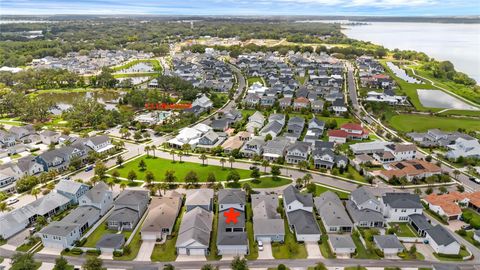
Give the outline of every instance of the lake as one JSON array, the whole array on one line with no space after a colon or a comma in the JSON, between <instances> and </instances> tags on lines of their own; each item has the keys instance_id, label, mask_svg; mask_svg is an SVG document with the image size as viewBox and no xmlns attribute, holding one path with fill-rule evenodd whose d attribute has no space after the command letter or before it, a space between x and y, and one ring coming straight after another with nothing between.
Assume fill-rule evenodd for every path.
<instances>
[{"instance_id":1,"label":"lake","mask_svg":"<svg viewBox=\"0 0 480 270\"><path fill-rule=\"evenodd\" d=\"M64 111L70 108L74 102L86 98L92 98L96 99L100 103L105 104L106 108L110 110L116 109L116 104L122 93L113 91L106 91L84 92L70 92L67 91L63 92L53 92L41 93L40 96L55 100L57 108L52 109L51 112L56 115L60 114Z\"/></svg>"},{"instance_id":2,"label":"lake","mask_svg":"<svg viewBox=\"0 0 480 270\"><path fill-rule=\"evenodd\" d=\"M390 49L414 50L422 52L438 60L449 60L454 64L457 70L465 73L480 83L480 24L452 24L430 23L412 23L390 22L373 22L365 25L344 25L342 32L351 38L367 41L385 46Z\"/></svg>"},{"instance_id":3,"label":"lake","mask_svg":"<svg viewBox=\"0 0 480 270\"><path fill-rule=\"evenodd\" d=\"M478 110L478 108L468 104L440 90L417 89L419 99L421 103L424 107L433 108L455 109L462 110Z\"/></svg>"}]
</instances>

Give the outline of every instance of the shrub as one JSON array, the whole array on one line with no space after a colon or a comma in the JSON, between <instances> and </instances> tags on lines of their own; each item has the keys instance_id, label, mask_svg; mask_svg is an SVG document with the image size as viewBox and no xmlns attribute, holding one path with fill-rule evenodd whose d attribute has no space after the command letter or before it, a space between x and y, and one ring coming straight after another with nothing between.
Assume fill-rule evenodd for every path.
<instances>
[{"instance_id":1,"label":"shrub","mask_svg":"<svg viewBox=\"0 0 480 270\"><path fill-rule=\"evenodd\" d=\"M75 255L79 255L83 254L83 250L79 248L73 248L72 250L71 248L71 253Z\"/></svg>"},{"instance_id":2,"label":"shrub","mask_svg":"<svg viewBox=\"0 0 480 270\"><path fill-rule=\"evenodd\" d=\"M101 253L101 251L99 250L88 250L87 249L86 254L91 255L99 256Z\"/></svg>"},{"instance_id":3,"label":"shrub","mask_svg":"<svg viewBox=\"0 0 480 270\"><path fill-rule=\"evenodd\" d=\"M467 234L467 232L463 229L461 229L457 231L458 234L462 236L466 236Z\"/></svg>"},{"instance_id":4,"label":"shrub","mask_svg":"<svg viewBox=\"0 0 480 270\"><path fill-rule=\"evenodd\" d=\"M123 252L121 251L114 251L113 254L114 257L119 257L123 256Z\"/></svg>"},{"instance_id":5,"label":"shrub","mask_svg":"<svg viewBox=\"0 0 480 270\"><path fill-rule=\"evenodd\" d=\"M128 245L126 245L125 247L124 245L123 252L125 255L129 255L131 252L131 247Z\"/></svg>"}]
</instances>

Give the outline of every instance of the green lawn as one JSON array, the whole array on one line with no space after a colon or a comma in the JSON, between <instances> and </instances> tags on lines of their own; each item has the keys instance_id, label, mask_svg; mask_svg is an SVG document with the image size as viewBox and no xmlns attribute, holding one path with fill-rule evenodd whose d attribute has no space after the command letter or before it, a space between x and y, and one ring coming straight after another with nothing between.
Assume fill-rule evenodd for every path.
<instances>
[{"instance_id":1,"label":"green lawn","mask_svg":"<svg viewBox=\"0 0 480 270\"><path fill-rule=\"evenodd\" d=\"M480 229L480 215L475 211L469 208L467 208L462 210L462 216L465 222L469 223L471 225L476 229Z\"/></svg>"},{"instance_id":2,"label":"green lawn","mask_svg":"<svg viewBox=\"0 0 480 270\"><path fill-rule=\"evenodd\" d=\"M258 257L258 247L257 243L254 238L253 224L252 219L253 215L252 211L251 204L249 201L246 205L246 226L248 238L249 246L249 254L245 256L246 259L251 260L256 260Z\"/></svg>"},{"instance_id":3,"label":"green lawn","mask_svg":"<svg viewBox=\"0 0 480 270\"><path fill-rule=\"evenodd\" d=\"M177 257L176 249L175 245L177 240L179 230L182 218L185 211L185 206L183 206L181 210L180 214L176 221L174 226L172 235L167 238L166 242L160 245L155 245L154 249L151 255L151 260L154 261L166 262L167 261L175 261Z\"/></svg>"},{"instance_id":4,"label":"green lawn","mask_svg":"<svg viewBox=\"0 0 480 270\"><path fill-rule=\"evenodd\" d=\"M120 71L124 69L126 69L135 65L139 63L151 63L153 67L154 70L158 72L161 71L162 71L162 67L159 61L160 60L152 59L137 59L124 64L124 65L113 67L112 68L113 71Z\"/></svg>"},{"instance_id":5,"label":"green lawn","mask_svg":"<svg viewBox=\"0 0 480 270\"><path fill-rule=\"evenodd\" d=\"M16 248L16 251L26 252L28 251L34 246L38 243L40 242L40 238L36 238L35 236L35 241L30 242L28 239L27 242L21 245Z\"/></svg>"},{"instance_id":6,"label":"green lawn","mask_svg":"<svg viewBox=\"0 0 480 270\"><path fill-rule=\"evenodd\" d=\"M322 233L321 237L320 250L323 257L329 259L336 258L335 254L332 251L328 242L328 235L325 229L321 220L317 219L317 223L319 224L320 229Z\"/></svg>"},{"instance_id":7,"label":"green lawn","mask_svg":"<svg viewBox=\"0 0 480 270\"><path fill-rule=\"evenodd\" d=\"M303 259L307 258L307 253L306 248L304 243L298 243L295 238L294 234L290 231L287 219L283 210L282 202L280 200L280 207L283 214L285 227L285 239L283 244L276 242L272 243L272 254L275 259Z\"/></svg>"},{"instance_id":8,"label":"green lawn","mask_svg":"<svg viewBox=\"0 0 480 270\"><path fill-rule=\"evenodd\" d=\"M105 221L97 227L94 232L87 237L87 241L82 245L85 247L89 247L94 248L96 247L96 243L101 239L103 235L108 234L116 234L117 232L118 231L108 229L106 224L108 223ZM128 239L132 232L130 231L124 231L120 232L126 237L124 238Z\"/></svg>"},{"instance_id":9,"label":"green lawn","mask_svg":"<svg viewBox=\"0 0 480 270\"><path fill-rule=\"evenodd\" d=\"M2 124L14 126L23 126L24 124L20 122L16 122L5 120L0 120L0 124Z\"/></svg>"},{"instance_id":10,"label":"green lawn","mask_svg":"<svg viewBox=\"0 0 480 270\"><path fill-rule=\"evenodd\" d=\"M474 232L472 231L467 231L465 236L462 236L462 237L473 245L477 247L478 248L480 248L480 242L476 241L473 237L474 236ZM458 234L458 231L457 232Z\"/></svg>"},{"instance_id":11,"label":"green lawn","mask_svg":"<svg viewBox=\"0 0 480 270\"><path fill-rule=\"evenodd\" d=\"M209 253L206 257L208 261L215 260L220 260L222 256L221 255L217 255L217 248L216 244L217 240L218 222L218 205L216 201L214 203L215 214L213 218L213 224L211 234L210 236Z\"/></svg>"},{"instance_id":12,"label":"green lawn","mask_svg":"<svg viewBox=\"0 0 480 270\"><path fill-rule=\"evenodd\" d=\"M199 178L199 182L206 182L209 173L214 173L216 177L217 181L225 181L231 169L226 164L223 170L221 166L207 165L203 166L201 163L181 162L183 163L178 162L178 157L176 157L176 163L171 160L160 158L142 157L124 164L122 168L116 168L120 174L120 177L128 178L128 173L132 170L136 172L137 176L137 179L144 180L146 171L150 171L155 175L155 181L163 181L166 170L172 170L175 172L176 182L184 182L185 177L190 170L196 172ZM250 177L250 171L240 169L236 169L240 175L241 179L248 178ZM147 166L145 171L141 171L138 166L140 160L144 160ZM109 171L111 174L112 170Z\"/></svg>"},{"instance_id":13,"label":"green lawn","mask_svg":"<svg viewBox=\"0 0 480 270\"><path fill-rule=\"evenodd\" d=\"M391 222L393 223L389 223L389 226L393 228L396 228L396 235L399 237L418 237L418 235L411 226L411 225L405 222Z\"/></svg>"},{"instance_id":14,"label":"green lawn","mask_svg":"<svg viewBox=\"0 0 480 270\"><path fill-rule=\"evenodd\" d=\"M24 269L20 263L19 265L15 265L8 269L13 270L22 270ZM42 262L35 261L35 267L32 269L30 270L35 270L40 268L42 264Z\"/></svg>"},{"instance_id":15,"label":"green lawn","mask_svg":"<svg viewBox=\"0 0 480 270\"><path fill-rule=\"evenodd\" d=\"M361 259L380 259L380 257L374 252L366 248L362 243L360 239L360 233L359 231L355 231L357 232L352 234L352 238L356 247L356 254L354 257L354 258Z\"/></svg>"},{"instance_id":16,"label":"green lawn","mask_svg":"<svg viewBox=\"0 0 480 270\"><path fill-rule=\"evenodd\" d=\"M414 131L421 132L426 131L429 129L437 128L446 131L455 131L460 128L472 131L476 131L480 130L480 122L478 119L462 118L453 118L434 116L421 115L407 114L401 114L391 117L388 122L395 129L399 131L408 132Z\"/></svg>"},{"instance_id":17,"label":"green lawn","mask_svg":"<svg viewBox=\"0 0 480 270\"><path fill-rule=\"evenodd\" d=\"M314 196L318 196L323 193L327 191L331 191L336 193L339 197L341 199L348 199L349 193L339 191L331 189L330 188L318 185L316 185L316 188Z\"/></svg>"},{"instance_id":18,"label":"green lawn","mask_svg":"<svg viewBox=\"0 0 480 270\"><path fill-rule=\"evenodd\" d=\"M290 184L293 182L291 180L287 178L279 177L275 179L271 177L264 177L257 180L255 180L243 181L236 184L237 183L227 183L226 186L230 188L238 188L244 185L244 184L248 184L251 188L270 188L279 187Z\"/></svg>"},{"instance_id":19,"label":"green lawn","mask_svg":"<svg viewBox=\"0 0 480 270\"><path fill-rule=\"evenodd\" d=\"M263 81L261 77L251 77L247 79L248 85L249 86L250 86L256 82L260 83L260 84L264 85Z\"/></svg>"},{"instance_id":20,"label":"green lawn","mask_svg":"<svg viewBox=\"0 0 480 270\"><path fill-rule=\"evenodd\" d=\"M349 165L348 164L347 169L343 174L339 174L339 176L357 181L359 182L368 183L365 178L364 176L360 175L360 174L353 166Z\"/></svg>"}]
</instances>

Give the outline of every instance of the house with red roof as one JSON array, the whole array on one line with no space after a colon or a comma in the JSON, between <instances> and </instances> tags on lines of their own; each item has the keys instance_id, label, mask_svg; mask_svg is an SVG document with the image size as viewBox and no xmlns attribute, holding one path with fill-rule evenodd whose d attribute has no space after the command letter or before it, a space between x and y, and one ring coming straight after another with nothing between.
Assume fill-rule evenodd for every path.
<instances>
[{"instance_id":1,"label":"house with red roof","mask_svg":"<svg viewBox=\"0 0 480 270\"><path fill-rule=\"evenodd\" d=\"M303 97L299 97L295 99L294 98L293 105L294 110L300 110L304 108L308 108L310 102L307 98Z\"/></svg>"},{"instance_id":2,"label":"house with red roof","mask_svg":"<svg viewBox=\"0 0 480 270\"><path fill-rule=\"evenodd\" d=\"M334 130L330 130L328 133L330 142L334 142L340 144L344 143L348 140L359 140L368 139L369 137L369 131L361 126L360 124L352 123L346 123L339 128L341 129Z\"/></svg>"}]
</instances>

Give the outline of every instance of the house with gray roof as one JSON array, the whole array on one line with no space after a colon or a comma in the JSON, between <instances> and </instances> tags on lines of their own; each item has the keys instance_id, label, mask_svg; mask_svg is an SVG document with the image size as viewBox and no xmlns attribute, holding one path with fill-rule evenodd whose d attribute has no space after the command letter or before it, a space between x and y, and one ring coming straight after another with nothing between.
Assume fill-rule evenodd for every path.
<instances>
[{"instance_id":1,"label":"house with gray roof","mask_svg":"<svg viewBox=\"0 0 480 270\"><path fill-rule=\"evenodd\" d=\"M459 254L460 250L460 245L455 239L450 232L445 229L442 225L438 224L437 225L426 231L426 239L432 248L436 253L445 254Z\"/></svg>"},{"instance_id":2,"label":"house with gray roof","mask_svg":"<svg viewBox=\"0 0 480 270\"><path fill-rule=\"evenodd\" d=\"M318 197L314 197L314 204L317 211L319 215L327 233L348 233L352 232L353 228L353 224L348 215L344 207L342 202L336 193L329 191L323 193Z\"/></svg>"},{"instance_id":3,"label":"house with gray roof","mask_svg":"<svg viewBox=\"0 0 480 270\"><path fill-rule=\"evenodd\" d=\"M275 121L268 122L259 132L260 135L263 136L267 136L268 134L272 136L272 138L274 138L280 134L283 128L283 126L281 123L281 122L275 120Z\"/></svg>"},{"instance_id":4,"label":"house with gray roof","mask_svg":"<svg viewBox=\"0 0 480 270\"><path fill-rule=\"evenodd\" d=\"M71 204L71 199L59 193L55 192L51 192L46 195L38 199L27 205L34 208L36 215L40 215L47 218L52 216L64 210Z\"/></svg>"},{"instance_id":5,"label":"house with gray roof","mask_svg":"<svg viewBox=\"0 0 480 270\"><path fill-rule=\"evenodd\" d=\"M348 159L346 156L337 154L330 149L315 149L312 153L315 168L318 169L322 168L331 169L335 166L338 167L346 167L348 164Z\"/></svg>"},{"instance_id":6,"label":"house with gray roof","mask_svg":"<svg viewBox=\"0 0 480 270\"><path fill-rule=\"evenodd\" d=\"M85 142L85 145L90 148L94 151L98 153L103 153L108 152L114 149L114 145L111 143L111 139L108 136L104 135L98 135L100 136L95 136L87 138Z\"/></svg>"},{"instance_id":7,"label":"house with gray roof","mask_svg":"<svg viewBox=\"0 0 480 270\"><path fill-rule=\"evenodd\" d=\"M263 153L262 155L265 160L271 161L275 161L285 156L287 147L290 143L290 142L291 141L284 137L276 137L266 143L263 149Z\"/></svg>"},{"instance_id":8,"label":"house with gray roof","mask_svg":"<svg viewBox=\"0 0 480 270\"><path fill-rule=\"evenodd\" d=\"M349 199L346 203L346 209L348 213L353 221L355 226L362 227L378 227L380 228L384 226L384 218L382 212L382 208L381 204L366 187L358 188L351 193Z\"/></svg>"},{"instance_id":9,"label":"house with gray roof","mask_svg":"<svg viewBox=\"0 0 480 270\"><path fill-rule=\"evenodd\" d=\"M409 215L409 223L412 227L417 233L420 237L425 237L426 233L427 230L432 228L432 226L428 219L422 214L411 214L413 215Z\"/></svg>"},{"instance_id":10,"label":"house with gray roof","mask_svg":"<svg viewBox=\"0 0 480 270\"><path fill-rule=\"evenodd\" d=\"M107 253L112 253L117 250L121 249L125 243L125 236L122 234L104 234L101 239L97 242L95 247L98 249L102 252Z\"/></svg>"},{"instance_id":11,"label":"house with gray roof","mask_svg":"<svg viewBox=\"0 0 480 270\"><path fill-rule=\"evenodd\" d=\"M349 235L330 235L328 238L328 242L330 247L333 252L337 257L348 258L355 252L356 248L356 247L351 236Z\"/></svg>"},{"instance_id":12,"label":"house with gray roof","mask_svg":"<svg viewBox=\"0 0 480 270\"><path fill-rule=\"evenodd\" d=\"M58 138L59 138L61 134L58 132L50 130L44 130L39 133L40 137L42 143L47 145L54 144L58 143Z\"/></svg>"},{"instance_id":13,"label":"house with gray roof","mask_svg":"<svg viewBox=\"0 0 480 270\"><path fill-rule=\"evenodd\" d=\"M297 241L319 241L321 235L319 227L313 212L313 200L312 195L308 193L304 194L300 193L294 186L289 186L283 190L283 203L287 218L290 230L295 233Z\"/></svg>"},{"instance_id":14,"label":"house with gray roof","mask_svg":"<svg viewBox=\"0 0 480 270\"><path fill-rule=\"evenodd\" d=\"M254 239L258 241L271 242L283 242L285 236L284 221L281 216L277 211L278 205L278 196L274 194L267 195L261 194L251 194L252 205L253 221Z\"/></svg>"},{"instance_id":15,"label":"house with gray roof","mask_svg":"<svg viewBox=\"0 0 480 270\"><path fill-rule=\"evenodd\" d=\"M202 207L195 207L184 214L179 230L177 240L175 245L178 255L209 255L210 236L212 229L213 219L214 215L213 212Z\"/></svg>"},{"instance_id":16,"label":"house with gray roof","mask_svg":"<svg viewBox=\"0 0 480 270\"><path fill-rule=\"evenodd\" d=\"M119 231L124 230L133 230L138 222L145 212L147 208L150 198L149 191L143 190L125 190L120 194L114 202L114 209L112 213L107 219L107 224L110 229Z\"/></svg>"},{"instance_id":17,"label":"house with gray roof","mask_svg":"<svg viewBox=\"0 0 480 270\"><path fill-rule=\"evenodd\" d=\"M248 122L246 125L246 130L249 132L254 133L256 129L257 130L260 130L263 126L265 122L265 117L261 112L257 111L255 111L255 113L248 118Z\"/></svg>"},{"instance_id":18,"label":"house with gray roof","mask_svg":"<svg viewBox=\"0 0 480 270\"><path fill-rule=\"evenodd\" d=\"M214 189L203 188L201 189L192 189L186 190L186 197L185 204L186 210L187 212L192 210L197 207L203 208L207 211L213 211L213 205Z\"/></svg>"},{"instance_id":19,"label":"house with gray roof","mask_svg":"<svg viewBox=\"0 0 480 270\"><path fill-rule=\"evenodd\" d=\"M141 230L141 234L142 240L152 240L163 239L169 235L173 232L173 228L181 208L182 203L182 199L181 195L177 194L173 194L172 196L166 197L153 197L151 200L147 215L143 223Z\"/></svg>"},{"instance_id":20,"label":"house with gray roof","mask_svg":"<svg viewBox=\"0 0 480 270\"><path fill-rule=\"evenodd\" d=\"M90 189L89 186L79 182L71 180L67 180L63 179L58 182L55 188L56 192L57 192L71 199L72 204L78 204L78 199L82 196Z\"/></svg>"},{"instance_id":21,"label":"house with gray roof","mask_svg":"<svg viewBox=\"0 0 480 270\"><path fill-rule=\"evenodd\" d=\"M79 202L79 206L93 206L100 210L100 215L102 216L106 214L111 208L113 204L113 193L104 182L99 182L84 194L84 195L80 197Z\"/></svg>"},{"instance_id":22,"label":"house with gray roof","mask_svg":"<svg viewBox=\"0 0 480 270\"><path fill-rule=\"evenodd\" d=\"M397 192L399 193L388 193L384 194L381 198L381 202L383 205L383 214L388 222L409 222L409 215L416 214L423 214L423 206L421 203L420 198L417 194L405 193Z\"/></svg>"},{"instance_id":23,"label":"house with gray roof","mask_svg":"<svg viewBox=\"0 0 480 270\"><path fill-rule=\"evenodd\" d=\"M375 244L384 254L385 258L393 257L404 250L405 248L401 243L397 237L398 236L392 235L373 235L373 240Z\"/></svg>"},{"instance_id":24,"label":"house with gray roof","mask_svg":"<svg viewBox=\"0 0 480 270\"><path fill-rule=\"evenodd\" d=\"M311 150L311 144L306 142L303 142L297 141L290 145L287 149L287 153L285 159L287 163L293 164L297 164L303 161L307 161Z\"/></svg>"},{"instance_id":25,"label":"house with gray roof","mask_svg":"<svg viewBox=\"0 0 480 270\"><path fill-rule=\"evenodd\" d=\"M218 202L219 206L218 221L217 243L218 255L244 255L249 253L248 244L248 239L246 229L246 218L245 213L246 195L244 191L239 189L221 189L218 193ZM237 218L237 223L230 221L227 223L227 217L223 214L228 211L233 211L239 214Z\"/></svg>"},{"instance_id":26,"label":"house with gray roof","mask_svg":"<svg viewBox=\"0 0 480 270\"><path fill-rule=\"evenodd\" d=\"M7 148L12 146L16 144L15 134L13 134L7 131L1 130L0 131L0 147L3 148Z\"/></svg>"},{"instance_id":27,"label":"house with gray roof","mask_svg":"<svg viewBox=\"0 0 480 270\"><path fill-rule=\"evenodd\" d=\"M265 144L264 138L260 136L255 136L250 140L246 142L245 142L240 151L240 152L244 157L251 158L255 156L256 155L261 155L263 152L263 148Z\"/></svg>"}]
</instances>

